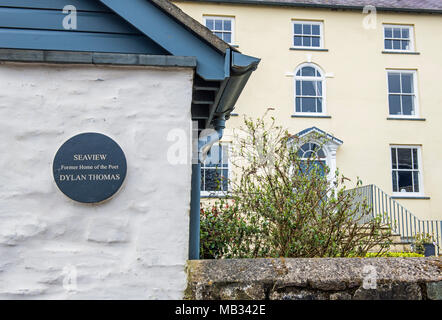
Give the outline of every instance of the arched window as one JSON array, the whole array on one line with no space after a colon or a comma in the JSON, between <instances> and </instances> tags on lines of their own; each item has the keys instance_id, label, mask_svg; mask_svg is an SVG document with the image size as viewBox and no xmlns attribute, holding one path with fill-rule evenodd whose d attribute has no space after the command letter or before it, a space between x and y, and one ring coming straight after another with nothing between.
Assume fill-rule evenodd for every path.
<instances>
[{"instance_id":1,"label":"arched window","mask_svg":"<svg viewBox=\"0 0 442 320\"><path fill-rule=\"evenodd\" d=\"M309 172L313 165L319 165L322 170L322 174L325 174L325 168L327 164L327 158L325 153L323 149L319 145L315 143L310 142L302 145L298 150L298 155L301 160L302 166L301 170L304 171Z\"/></svg>"},{"instance_id":2,"label":"arched window","mask_svg":"<svg viewBox=\"0 0 442 320\"><path fill-rule=\"evenodd\" d=\"M325 112L324 94L325 90L325 84L323 72L319 68L312 64L303 64L295 71L295 113L303 113L324 114Z\"/></svg>"}]
</instances>

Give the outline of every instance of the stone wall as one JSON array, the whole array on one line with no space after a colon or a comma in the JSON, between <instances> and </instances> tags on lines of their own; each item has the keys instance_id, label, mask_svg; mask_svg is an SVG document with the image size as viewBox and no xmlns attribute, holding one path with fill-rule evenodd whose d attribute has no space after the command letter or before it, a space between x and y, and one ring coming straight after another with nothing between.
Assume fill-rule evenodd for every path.
<instances>
[{"instance_id":1,"label":"stone wall","mask_svg":"<svg viewBox=\"0 0 442 320\"><path fill-rule=\"evenodd\" d=\"M169 132L189 134L191 130L191 108L193 68L159 68L134 66L58 65L1 63L0 69L0 299L181 299L186 286L185 266L188 255L188 241L191 177L191 160L175 165L170 163L167 158L169 147L175 143L176 136L170 141ZM119 144L125 153L128 166L127 177L120 191L110 201L97 205L87 205L71 201L57 189L52 172L52 162L58 149L68 138L83 132L98 132L109 136Z\"/></svg>"},{"instance_id":2,"label":"stone wall","mask_svg":"<svg viewBox=\"0 0 442 320\"><path fill-rule=\"evenodd\" d=\"M310 259L282 259L275 259L204 260L194 261L188 261L188 285L185 298L199 300L224 299L317 300L348 300L397 299L418 300L427 299L442 300L442 258L342 258L330 259L326 258Z\"/></svg>"}]
</instances>

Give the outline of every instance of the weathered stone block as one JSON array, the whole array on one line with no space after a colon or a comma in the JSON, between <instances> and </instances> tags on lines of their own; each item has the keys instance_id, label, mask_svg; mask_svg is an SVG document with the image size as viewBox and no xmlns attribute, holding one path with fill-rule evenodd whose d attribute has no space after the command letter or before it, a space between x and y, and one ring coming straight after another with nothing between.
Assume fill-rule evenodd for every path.
<instances>
[{"instance_id":1,"label":"weathered stone block","mask_svg":"<svg viewBox=\"0 0 442 320\"><path fill-rule=\"evenodd\" d=\"M427 284L427 298L431 300L442 300L442 281L437 281L439 282L432 282Z\"/></svg>"}]
</instances>

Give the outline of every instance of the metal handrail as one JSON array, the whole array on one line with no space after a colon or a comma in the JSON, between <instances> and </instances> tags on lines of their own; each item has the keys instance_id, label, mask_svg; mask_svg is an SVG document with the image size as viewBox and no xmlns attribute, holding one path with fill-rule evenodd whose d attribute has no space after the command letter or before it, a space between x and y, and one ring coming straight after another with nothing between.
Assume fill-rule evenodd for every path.
<instances>
[{"instance_id":1,"label":"metal handrail","mask_svg":"<svg viewBox=\"0 0 442 320\"><path fill-rule=\"evenodd\" d=\"M420 233L430 234L433 238L436 244L436 250L439 255L440 247L442 240L442 220L422 220L418 218L378 187L372 184L349 190L348 191L356 191L358 196L366 199L370 209L371 218L377 217L381 217L383 222L390 224L393 232L400 235L403 242L412 242L415 236Z\"/></svg>"}]
</instances>

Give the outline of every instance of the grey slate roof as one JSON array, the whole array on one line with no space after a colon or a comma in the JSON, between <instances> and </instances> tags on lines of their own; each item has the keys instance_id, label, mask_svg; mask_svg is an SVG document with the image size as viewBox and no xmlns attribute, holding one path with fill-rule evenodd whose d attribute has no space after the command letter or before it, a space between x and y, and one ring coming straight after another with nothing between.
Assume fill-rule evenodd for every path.
<instances>
[{"instance_id":1,"label":"grey slate roof","mask_svg":"<svg viewBox=\"0 0 442 320\"><path fill-rule=\"evenodd\" d=\"M370 5L374 6L379 10L408 11L442 13L442 0L227 0L223 1L211 0L195 0L201 2L237 3L261 4L266 5L285 5L289 6L312 7L337 8L361 9L365 6Z\"/></svg>"}]
</instances>

